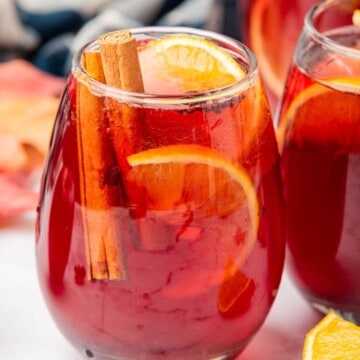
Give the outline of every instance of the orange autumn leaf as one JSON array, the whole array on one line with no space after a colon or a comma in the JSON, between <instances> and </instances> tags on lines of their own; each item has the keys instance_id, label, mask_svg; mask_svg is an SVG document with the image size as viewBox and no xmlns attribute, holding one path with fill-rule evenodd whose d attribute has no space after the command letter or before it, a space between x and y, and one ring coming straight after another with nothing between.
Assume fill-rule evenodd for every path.
<instances>
[{"instance_id":1,"label":"orange autumn leaf","mask_svg":"<svg viewBox=\"0 0 360 360\"><path fill-rule=\"evenodd\" d=\"M15 135L5 134L0 134L0 142L2 150L0 153L0 168L10 170L16 170L25 167L27 160L27 155L25 150Z\"/></svg>"},{"instance_id":2,"label":"orange autumn leaf","mask_svg":"<svg viewBox=\"0 0 360 360\"><path fill-rule=\"evenodd\" d=\"M42 165L49 141L52 127L54 122L59 101L59 97L64 88L65 80L59 77L48 74L40 70L30 63L24 60L13 60L0 64L0 190L0 219L19 215L26 211L35 210L38 196L37 191L33 190L34 174L38 174L35 170Z\"/></svg>"},{"instance_id":3,"label":"orange autumn leaf","mask_svg":"<svg viewBox=\"0 0 360 360\"><path fill-rule=\"evenodd\" d=\"M0 64L0 100L22 97L33 96L50 96L59 97L63 90L65 83L64 79L44 72L33 65L31 63L21 59L11 60Z\"/></svg>"},{"instance_id":4,"label":"orange autumn leaf","mask_svg":"<svg viewBox=\"0 0 360 360\"><path fill-rule=\"evenodd\" d=\"M47 149L51 132L59 102L58 98L37 96L39 97L17 98L9 99L0 101L0 135L2 139L2 146L0 158L0 168L5 169L13 168L24 169L28 169L40 165L42 162Z\"/></svg>"}]
</instances>

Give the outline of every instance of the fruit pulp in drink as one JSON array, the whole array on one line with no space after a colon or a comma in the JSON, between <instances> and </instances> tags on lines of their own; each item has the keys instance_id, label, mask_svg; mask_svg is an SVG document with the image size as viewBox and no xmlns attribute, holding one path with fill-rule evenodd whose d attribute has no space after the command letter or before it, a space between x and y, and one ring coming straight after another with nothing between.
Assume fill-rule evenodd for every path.
<instances>
[{"instance_id":1,"label":"fruit pulp in drink","mask_svg":"<svg viewBox=\"0 0 360 360\"><path fill-rule=\"evenodd\" d=\"M152 106L144 104L133 108L147 133L136 139L137 152L174 145L196 146L213 150L247 173L255 190L259 206L257 214L259 223L253 247L239 269L236 264L251 226L241 205L221 204L219 212L212 210L206 213L197 209L188 210L191 206L172 209L156 209L148 200L149 194L134 182L125 184L132 195L127 200L121 199L110 211L115 212L126 255L127 279L102 281L88 279L79 188L78 141L76 122L77 89L80 84L75 76L71 76L62 102L53 136L46 173L43 180L43 191L37 222L37 255L39 279L49 308L58 326L70 341L89 356L158 359L213 358L221 354L235 355L245 345L262 324L274 300L281 276L284 254L283 225L283 205L279 157L268 103L260 82L241 93L197 104ZM123 186L116 171L110 170L103 179ZM172 178L168 185L170 190L177 178ZM127 170L122 168L119 176L124 178ZM202 183L205 187L217 186L212 183Z\"/></svg>"}]
</instances>

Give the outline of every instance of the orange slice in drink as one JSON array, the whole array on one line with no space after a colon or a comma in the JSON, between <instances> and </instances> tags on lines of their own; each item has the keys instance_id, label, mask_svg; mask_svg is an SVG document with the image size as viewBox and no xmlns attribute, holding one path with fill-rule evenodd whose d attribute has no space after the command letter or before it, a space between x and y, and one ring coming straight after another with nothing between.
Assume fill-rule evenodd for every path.
<instances>
[{"instance_id":1,"label":"orange slice in drink","mask_svg":"<svg viewBox=\"0 0 360 360\"><path fill-rule=\"evenodd\" d=\"M283 118L277 131L277 135L280 148L282 148L286 138L290 138L298 143L305 142L316 144L319 146L339 146L343 149L354 150L360 148L360 135L358 128L360 121L360 114L359 110L360 100L360 78L356 77L341 77L327 80L327 82L333 89L317 83L310 86L297 95L291 103Z\"/></svg>"},{"instance_id":2,"label":"orange slice in drink","mask_svg":"<svg viewBox=\"0 0 360 360\"><path fill-rule=\"evenodd\" d=\"M303 360L331 360L354 359L360 359L360 327L348 321L342 319L333 312L331 312L326 316L311 330L307 334L305 340L303 351Z\"/></svg>"},{"instance_id":3,"label":"orange slice in drink","mask_svg":"<svg viewBox=\"0 0 360 360\"><path fill-rule=\"evenodd\" d=\"M232 317L241 314L249 306L251 298L254 292L255 288L253 280L249 279L238 267L229 255L224 271L223 278L218 297L218 308L221 314L226 317Z\"/></svg>"},{"instance_id":4,"label":"orange slice in drink","mask_svg":"<svg viewBox=\"0 0 360 360\"><path fill-rule=\"evenodd\" d=\"M244 78L246 74L244 70L232 56L215 43L196 36L182 35L171 35L160 39L150 41L139 53L139 58L143 75L145 91L148 93L157 94L177 95L188 93L202 93L207 91L224 87L234 83Z\"/></svg>"},{"instance_id":5,"label":"orange slice in drink","mask_svg":"<svg viewBox=\"0 0 360 360\"><path fill-rule=\"evenodd\" d=\"M147 208L151 211L169 211L173 213L187 213L191 211L194 213L194 218L199 218L211 216L226 216L236 211L244 217L244 224L248 224L244 230L243 251L236 261L237 266L241 266L250 253L256 241L259 222L259 206L256 191L246 171L241 165L233 163L215 150L198 145L170 145L144 151L131 155L127 159L131 167L126 180L140 188L145 189Z\"/></svg>"}]
</instances>

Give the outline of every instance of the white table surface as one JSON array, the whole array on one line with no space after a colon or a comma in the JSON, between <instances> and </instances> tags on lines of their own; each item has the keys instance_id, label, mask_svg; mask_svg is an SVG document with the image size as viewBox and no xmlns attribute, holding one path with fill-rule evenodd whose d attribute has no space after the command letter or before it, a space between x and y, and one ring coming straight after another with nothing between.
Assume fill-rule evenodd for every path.
<instances>
[{"instance_id":1,"label":"white table surface","mask_svg":"<svg viewBox=\"0 0 360 360\"><path fill-rule=\"evenodd\" d=\"M82 360L81 356L70 346L54 324L42 299L36 276L34 248L34 231L33 216L29 215L21 218L9 220L0 220L0 360ZM305 333L319 321L321 316L312 309L302 298L292 284L285 271L282 280L279 293L268 317L263 326L243 353L239 356L238 360L300 360Z\"/></svg>"}]
</instances>

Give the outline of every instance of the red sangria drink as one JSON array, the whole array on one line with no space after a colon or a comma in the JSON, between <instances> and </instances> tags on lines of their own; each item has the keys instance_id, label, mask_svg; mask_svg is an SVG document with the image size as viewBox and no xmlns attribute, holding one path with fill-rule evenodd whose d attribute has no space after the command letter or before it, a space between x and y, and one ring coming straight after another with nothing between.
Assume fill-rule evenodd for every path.
<instances>
[{"instance_id":1,"label":"red sangria drink","mask_svg":"<svg viewBox=\"0 0 360 360\"><path fill-rule=\"evenodd\" d=\"M245 46L224 36L200 30L163 28L144 28L105 34L82 50L75 59L56 121L42 183L42 191L37 221L36 251L39 281L49 310L61 332L85 357L100 359L231 359L241 352L263 323L275 298L280 280L284 261L283 203L280 162L272 120L254 56Z\"/></svg>"},{"instance_id":2,"label":"red sangria drink","mask_svg":"<svg viewBox=\"0 0 360 360\"><path fill-rule=\"evenodd\" d=\"M360 1L333 1L321 3L312 9L306 18L303 32L295 53L294 62L288 77L280 111L278 134L280 146L282 150L282 164L286 205L287 239L290 252L289 261L294 280L303 295L318 309L326 311L330 308L340 311L344 316L356 322L360 322L360 275L359 271L360 253L360 128L360 27L352 23L355 9L360 8Z\"/></svg>"}]
</instances>

